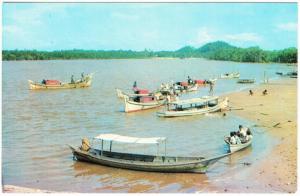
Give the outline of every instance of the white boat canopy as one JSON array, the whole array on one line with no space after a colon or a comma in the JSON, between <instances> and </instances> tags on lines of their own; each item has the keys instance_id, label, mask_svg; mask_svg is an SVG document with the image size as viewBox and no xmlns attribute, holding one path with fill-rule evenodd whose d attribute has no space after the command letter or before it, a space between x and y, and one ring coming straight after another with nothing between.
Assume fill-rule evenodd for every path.
<instances>
[{"instance_id":1,"label":"white boat canopy","mask_svg":"<svg viewBox=\"0 0 300 196\"><path fill-rule=\"evenodd\" d=\"M195 98L183 100L179 100L168 103L170 104L178 105L191 104L202 103L215 100L219 98L220 97L214 96L206 96L199 98Z\"/></svg>"},{"instance_id":2,"label":"white boat canopy","mask_svg":"<svg viewBox=\"0 0 300 196\"><path fill-rule=\"evenodd\" d=\"M145 138L141 138L125 136L120 135L116 134L101 134L93 138L96 139L108 141L111 141L127 143L131 143L148 144L156 144L161 143L161 142L166 140L166 138L164 137L159 137Z\"/></svg>"}]
</instances>

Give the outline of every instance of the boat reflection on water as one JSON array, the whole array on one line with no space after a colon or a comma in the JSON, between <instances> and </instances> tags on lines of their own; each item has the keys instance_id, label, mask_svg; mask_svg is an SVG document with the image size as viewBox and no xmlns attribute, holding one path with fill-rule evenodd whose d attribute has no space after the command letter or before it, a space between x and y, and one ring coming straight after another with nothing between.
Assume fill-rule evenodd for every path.
<instances>
[{"instance_id":1,"label":"boat reflection on water","mask_svg":"<svg viewBox=\"0 0 300 196\"><path fill-rule=\"evenodd\" d=\"M73 161L75 162L72 166L75 172L75 177L84 177L87 179L96 177L98 182L99 182L96 186L95 190L89 190L94 191L105 192L105 190L109 191L118 192L187 192L204 191L213 186L209 184L209 179L207 175L191 173L161 173L149 172L135 171L123 169L113 168L105 166L92 164L84 162Z\"/></svg>"}]
</instances>

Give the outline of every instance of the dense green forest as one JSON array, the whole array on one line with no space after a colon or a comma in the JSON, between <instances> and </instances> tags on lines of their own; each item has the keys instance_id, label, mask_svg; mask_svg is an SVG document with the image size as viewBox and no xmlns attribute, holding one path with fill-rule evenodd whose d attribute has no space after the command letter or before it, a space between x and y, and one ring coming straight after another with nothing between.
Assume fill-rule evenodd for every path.
<instances>
[{"instance_id":1,"label":"dense green forest","mask_svg":"<svg viewBox=\"0 0 300 196\"><path fill-rule=\"evenodd\" d=\"M240 62L256 62L265 63L269 62L290 63L297 63L297 48L289 48L281 50L277 50L269 51L263 50L258 47L241 48L233 46L225 42L219 41L216 42L208 43L199 48L187 46L175 51L154 51L146 50L142 51L122 50L113 50L109 51L101 50L76 50L78 49L70 50L52 51L20 50L2 50L2 60L43 60L66 59L113 59L136 58L170 57L175 58L203 58L215 60L233 61Z\"/></svg>"}]
</instances>

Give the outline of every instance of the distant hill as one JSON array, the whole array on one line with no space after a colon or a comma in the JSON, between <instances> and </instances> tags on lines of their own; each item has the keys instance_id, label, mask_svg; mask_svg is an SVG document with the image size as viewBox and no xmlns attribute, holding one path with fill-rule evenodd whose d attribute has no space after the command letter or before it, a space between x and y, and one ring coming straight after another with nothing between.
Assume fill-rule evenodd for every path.
<instances>
[{"instance_id":1,"label":"distant hill","mask_svg":"<svg viewBox=\"0 0 300 196\"><path fill-rule=\"evenodd\" d=\"M142 51L122 50L109 50L111 51L103 50L68 50L45 52L47 51L25 50L2 50L2 60L41 60L64 59L122 59L129 58L127 59L148 58L161 57L184 58L204 58L208 59L229 61L244 62L258 62L262 63L267 62L293 63L297 63L297 48L289 48L281 50L267 51L263 50L258 47L241 48L234 46L222 41L218 41L214 42L208 43L198 48L187 46L181 48L175 51L152 51L146 50Z\"/></svg>"}]
</instances>

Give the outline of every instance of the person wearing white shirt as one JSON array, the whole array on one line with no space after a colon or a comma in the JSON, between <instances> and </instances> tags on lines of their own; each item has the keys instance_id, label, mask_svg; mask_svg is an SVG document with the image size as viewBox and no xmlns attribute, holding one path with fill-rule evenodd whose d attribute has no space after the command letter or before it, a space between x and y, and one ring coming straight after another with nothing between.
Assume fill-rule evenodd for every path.
<instances>
[{"instance_id":1,"label":"person wearing white shirt","mask_svg":"<svg viewBox=\"0 0 300 196\"><path fill-rule=\"evenodd\" d=\"M246 141L248 141L252 139L253 137L250 131L251 130L247 130Z\"/></svg>"},{"instance_id":2,"label":"person wearing white shirt","mask_svg":"<svg viewBox=\"0 0 300 196\"><path fill-rule=\"evenodd\" d=\"M236 142L236 144L241 144L241 141L238 135L235 133L235 137L234 135Z\"/></svg>"},{"instance_id":3,"label":"person wearing white shirt","mask_svg":"<svg viewBox=\"0 0 300 196\"><path fill-rule=\"evenodd\" d=\"M247 128L246 128L241 125L239 125L239 131L242 136L245 137L246 135Z\"/></svg>"},{"instance_id":4,"label":"person wearing white shirt","mask_svg":"<svg viewBox=\"0 0 300 196\"><path fill-rule=\"evenodd\" d=\"M230 135L230 143L232 144L236 144L236 140L234 134L234 132L231 132Z\"/></svg>"}]
</instances>

